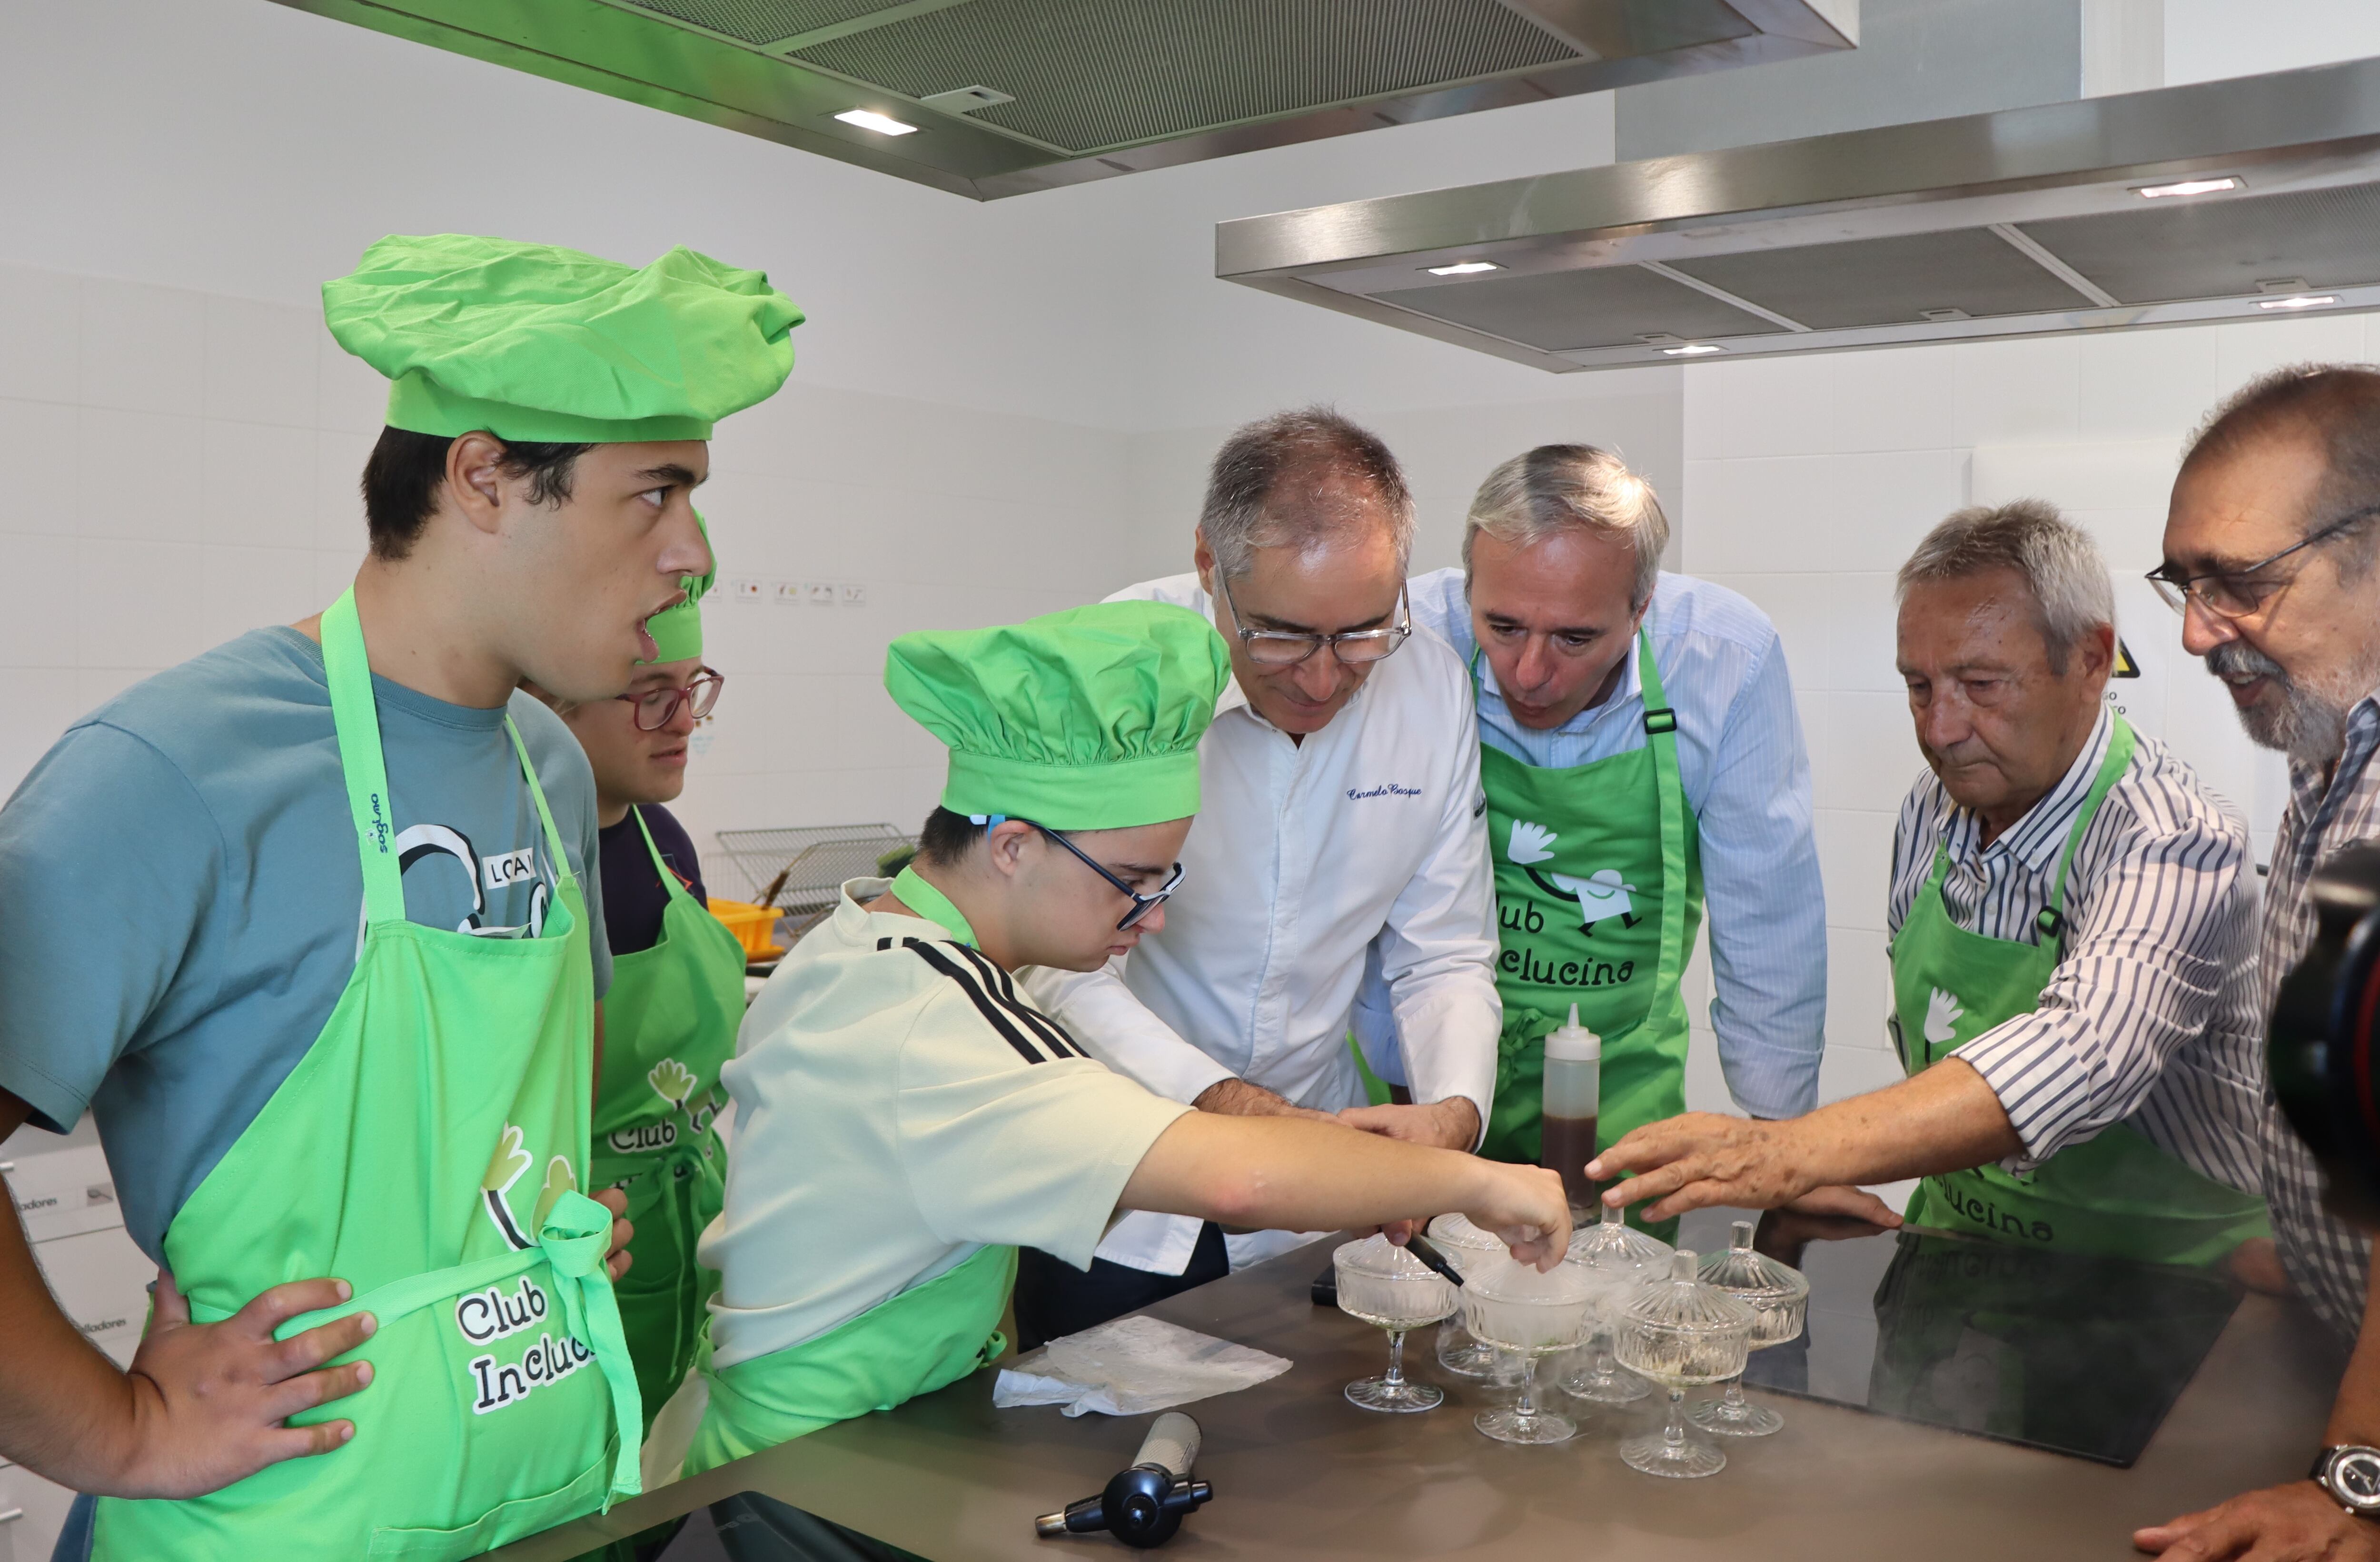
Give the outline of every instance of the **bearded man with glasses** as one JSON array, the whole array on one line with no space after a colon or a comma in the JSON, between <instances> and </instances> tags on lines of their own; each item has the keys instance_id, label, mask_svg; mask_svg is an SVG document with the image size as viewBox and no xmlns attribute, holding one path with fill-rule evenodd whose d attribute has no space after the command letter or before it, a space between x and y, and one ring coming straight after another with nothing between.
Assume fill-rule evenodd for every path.
<instances>
[{"instance_id":1,"label":"bearded man with glasses","mask_svg":"<svg viewBox=\"0 0 2380 1562\"><path fill-rule=\"evenodd\" d=\"M2315 873L2346 847L2380 836L2380 371L2362 365L2295 365L2252 382L2215 411L2191 443L2172 492L2161 565L2149 578L2182 618L2182 644L2227 685L2249 737L2289 756L2290 790L2265 883L2259 957L2263 1015L2269 1019L2279 982L2307 951L2316 920L2307 889ZM2371 1307L2372 1241L2323 1211L2317 1165L2284 1119L2267 1087L2263 1138L2265 1187L2282 1263L2294 1288L2352 1352L2309 1479L2257 1492L2136 1533L2137 1546L2192 1562L2234 1557L2358 1559L2380 1558L2380 1509L2354 1477L2380 1458L2380 1335Z\"/></svg>"},{"instance_id":2,"label":"bearded man with glasses","mask_svg":"<svg viewBox=\"0 0 2380 1562\"><path fill-rule=\"evenodd\" d=\"M1500 1011L1476 733L1464 667L1442 638L1415 629L1404 586L1413 527L1413 499L1394 458L1378 438L1328 409L1311 409L1267 418L1235 432L1217 455L1196 537L1195 572L1132 586L1113 599L1171 603L1211 618L1230 652L1232 676L1199 751L1205 806L1162 927L1096 971L1036 971L1026 984L1093 1055L1165 1097L1221 1114L1321 1117L1415 1143L1475 1150L1492 1106ZM1318 1233L1225 1231L1213 1223L1144 1212L1118 1221L1087 1274L1038 1252L1023 1253L1015 1300L1026 1344L1086 1328L1309 1240ZM1370 1105L1347 1038L1348 1018L1373 943L1402 1036L1413 1103Z\"/></svg>"}]
</instances>

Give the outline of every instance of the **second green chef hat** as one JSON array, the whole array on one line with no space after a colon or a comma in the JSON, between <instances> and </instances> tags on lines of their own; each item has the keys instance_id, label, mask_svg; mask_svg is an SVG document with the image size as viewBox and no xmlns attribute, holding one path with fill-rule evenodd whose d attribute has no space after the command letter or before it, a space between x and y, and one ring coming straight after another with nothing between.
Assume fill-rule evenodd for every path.
<instances>
[{"instance_id":1,"label":"second green chef hat","mask_svg":"<svg viewBox=\"0 0 2380 1562\"><path fill-rule=\"evenodd\" d=\"M885 685L898 705L952 750L942 807L968 816L1009 815L1060 830L1124 829L1195 814L1200 802L1197 749L1229 675L1228 650L1207 618L1184 608L1147 602L1122 602L1069 609L1016 625L969 631L913 633L895 640L888 649Z\"/></svg>"},{"instance_id":2,"label":"second green chef hat","mask_svg":"<svg viewBox=\"0 0 2380 1562\"><path fill-rule=\"evenodd\" d=\"M793 366L789 333L804 315L759 272L735 269L681 246L639 269L567 249L464 235L384 237L366 250L356 273L322 286L326 324L340 346L391 379L387 424L425 434L455 436L483 430L512 443L610 443L709 439L715 421L774 395Z\"/></svg>"},{"instance_id":3,"label":"second green chef hat","mask_svg":"<svg viewBox=\"0 0 2380 1562\"><path fill-rule=\"evenodd\" d=\"M684 602L647 618L645 628L657 645L656 655L639 665L665 664L701 656L704 648L700 603L702 598L714 587L718 576L717 555L713 546L711 571L700 576L681 576L679 584L688 594ZM695 515L707 544L710 541L706 519L698 510Z\"/></svg>"}]
</instances>

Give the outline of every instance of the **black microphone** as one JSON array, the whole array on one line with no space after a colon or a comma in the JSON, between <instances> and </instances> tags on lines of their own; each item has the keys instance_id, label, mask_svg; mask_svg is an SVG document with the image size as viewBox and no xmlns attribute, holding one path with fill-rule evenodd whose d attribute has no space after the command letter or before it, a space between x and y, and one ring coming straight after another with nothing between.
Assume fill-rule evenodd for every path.
<instances>
[{"instance_id":1,"label":"black microphone","mask_svg":"<svg viewBox=\"0 0 2380 1562\"><path fill-rule=\"evenodd\" d=\"M1177 1531L1184 1517L1212 1498L1210 1483L1189 1478L1201 1442L1197 1422L1184 1413L1168 1411L1154 1422L1132 1466L1111 1479L1099 1494L1069 1504L1062 1512L1040 1516L1035 1520L1037 1535L1042 1538L1108 1531L1128 1545L1147 1549L1162 1544Z\"/></svg>"}]
</instances>

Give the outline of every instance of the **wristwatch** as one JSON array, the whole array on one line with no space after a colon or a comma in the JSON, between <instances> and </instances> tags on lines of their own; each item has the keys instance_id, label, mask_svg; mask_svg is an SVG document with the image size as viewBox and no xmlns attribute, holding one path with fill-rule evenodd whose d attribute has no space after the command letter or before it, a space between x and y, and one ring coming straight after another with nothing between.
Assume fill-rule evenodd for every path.
<instances>
[{"instance_id":1,"label":"wristwatch","mask_svg":"<svg viewBox=\"0 0 2380 1562\"><path fill-rule=\"evenodd\" d=\"M2380 1520L2380 1448L2363 1446L2348 1445L2326 1447L2319 1453L2309 1476L2350 1515Z\"/></svg>"}]
</instances>

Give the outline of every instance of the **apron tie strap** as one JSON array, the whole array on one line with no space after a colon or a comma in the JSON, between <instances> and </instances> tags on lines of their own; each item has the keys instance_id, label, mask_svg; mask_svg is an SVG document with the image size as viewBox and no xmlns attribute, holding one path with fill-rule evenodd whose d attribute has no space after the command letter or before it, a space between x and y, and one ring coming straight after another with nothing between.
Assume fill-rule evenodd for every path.
<instances>
[{"instance_id":1,"label":"apron tie strap","mask_svg":"<svg viewBox=\"0 0 2380 1562\"><path fill-rule=\"evenodd\" d=\"M502 1283L546 1263L568 1333L588 1342L610 1389L619 1437L611 1488L613 1496L639 1493L638 1453L641 1405L610 1277L605 1266L613 1218L610 1210L576 1190L562 1192L540 1226L536 1245L446 1268L407 1275L352 1298L346 1303L293 1316L274 1329L279 1340L359 1312L370 1312L382 1328L428 1306ZM233 1311L192 1302L192 1317L200 1323L221 1322Z\"/></svg>"}]
</instances>

